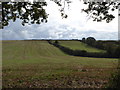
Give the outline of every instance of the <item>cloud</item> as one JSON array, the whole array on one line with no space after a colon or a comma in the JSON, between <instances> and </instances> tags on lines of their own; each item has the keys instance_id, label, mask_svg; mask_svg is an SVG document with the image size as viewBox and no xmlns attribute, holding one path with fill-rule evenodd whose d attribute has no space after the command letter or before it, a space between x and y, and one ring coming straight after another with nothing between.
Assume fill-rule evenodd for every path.
<instances>
[{"instance_id":1,"label":"cloud","mask_svg":"<svg viewBox=\"0 0 120 90\"><path fill-rule=\"evenodd\" d=\"M16 40L27 39L33 38L40 39L50 39L48 38L53 39L80 39L84 37L88 37L91 36L96 38L97 39L115 39L119 38L117 36L117 32L110 32L104 31L88 30L80 30L74 27L70 27L66 25L58 25L60 24L57 25L53 27L54 26L41 25L41 27L39 27L38 25L28 26L24 27L26 28L21 28L21 30L17 29L14 29L14 30L10 28L11 29L8 29L4 30L2 34L2 38L5 40L13 40L16 39L14 40L18 39Z\"/></svg>"},{"instance_id":2,"label":"cloud","mask_svg":"<svg viewBox=\"0 0 120 90\"><path fill-rule=\"evenodd\" d=\"M55 3L51 2L49 2L48 7L47 5L46 9L49 14L48 19L48 23L44 23L39 25L30 25L22 26L21 24L21 20L17 19L17 21L15 22L10 21L10 22L9 26L7 26L2 30L0 32L2 32L2 39L5 40L20 40L33 38L40 39L80 39L84 37L88 37L91 36L97 38L95 39L100 39L105 40L112 39L117 40L118 38L118 29L117 31L118 26L118 22L117 11L115 11L116 18L111 22L109 23L104 22L104 21L99 23L97 22L93 22L91 19L87 20L88 18L86 14L81 12L80 10L84 7L82 3L79 2L79 0L77 2L75 1L74 0L71 6L66 13L68 14L68 18L66 19L62 19L60 15L59 8Z\"/></svg>"}]
</instances>

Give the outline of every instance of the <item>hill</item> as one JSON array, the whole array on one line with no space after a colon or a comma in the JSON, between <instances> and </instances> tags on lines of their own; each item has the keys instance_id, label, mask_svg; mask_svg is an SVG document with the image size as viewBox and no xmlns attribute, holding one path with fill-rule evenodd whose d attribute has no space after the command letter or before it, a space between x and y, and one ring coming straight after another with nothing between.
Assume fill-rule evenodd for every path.
<instances>
[{"instance_id":1,"label":"hill","mask_svg":"<svg viewBox=\"0 0 120 90\"><path fill-rule=\"evenodd\" d=\"M59 41L59 44L66 47L70 48L74 50L86 50L88 52L105 52L105 51L100 49L94 48L90 46L89 46L86 44L79 41Z\"/></svg>"},{"instance_id":2,"label":"hill","mask_svg":"<svg viewBox=\"0 0 120 90\"><path fill-rule=\"evenodd\" d=\"M95 88L102 87L106 84L107 84L108 79L110 76L111 72L113 72L114 68L117 64L118 60L117 59L99 58L78 57L73 56L69 56L65 54L57 48L52 45L48 44L48 42L46 41L31 41L27 40L29 41L3 41L2 46L2 54L3 75L2 80L3 78L3 88L18 87L16 88L25 87L38 87L36 88L45 87L80 87L82 88L93 87ZM91 85L91 86L88 85L92 84Z\"/></svg>"}]
</instances>

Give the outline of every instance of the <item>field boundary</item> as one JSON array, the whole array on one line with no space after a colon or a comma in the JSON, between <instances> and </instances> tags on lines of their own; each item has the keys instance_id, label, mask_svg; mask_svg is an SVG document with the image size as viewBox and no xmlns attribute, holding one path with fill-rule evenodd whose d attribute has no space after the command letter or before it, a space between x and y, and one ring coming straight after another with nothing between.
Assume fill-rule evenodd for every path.
<instances>
[{"instance_id":1,"label":"field boundary","mask_svg":"<svg viewBox=\"0 0 120 90\"><path fill-rule=\"evenodd\" d=\"M116 59L119 57L115 57L111 56L107 53L102 53L98 52L100 53L96 52L95 53L91 52L87 52L86 50L74 50L67 47L63 46L58 43L58 41L53 42L49 40L48 39L48 43L58 48L65 53L72 56L76 56L87 57L102 58L116 58Z\"/></svg>"}]
</instances>

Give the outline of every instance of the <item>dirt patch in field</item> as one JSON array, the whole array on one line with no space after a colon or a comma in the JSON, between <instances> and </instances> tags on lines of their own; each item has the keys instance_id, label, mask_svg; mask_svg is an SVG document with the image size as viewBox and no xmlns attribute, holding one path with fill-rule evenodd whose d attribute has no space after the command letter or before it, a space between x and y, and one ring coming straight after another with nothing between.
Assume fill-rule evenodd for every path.
<instances>
[{"instance_id":1,"label":"dirt patch in field","mask_svg":"<svg viewBox=\"0 0 120 90\"><path fill-rule=\"evenodd\" d=\"M23 76L14 78L9 77L9 79L8 79L4 77L8 76L7 74L3 73L3 88L22 88L20 87L25 88L52 88L50 87L55 88L103 88L108 84L109 78L111 74L111 69L105 70L107 69L87 69L83 68L83 72L81 69L81 71L73 72L69 74L63 74L59 75L55 74L52 74L48 76L43 76L46 78L42 79L41 80L40 76L35 78L27 76Z\"/></svg>"}]
</instances>

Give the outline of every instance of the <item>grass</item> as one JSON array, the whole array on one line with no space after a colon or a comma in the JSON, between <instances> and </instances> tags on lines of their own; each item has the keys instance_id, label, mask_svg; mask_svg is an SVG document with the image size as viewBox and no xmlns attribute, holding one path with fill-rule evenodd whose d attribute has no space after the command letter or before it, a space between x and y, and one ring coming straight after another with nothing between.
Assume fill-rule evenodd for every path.
<instances>
[{"instance_id":1,"label":"grass","mask_svg":"<svg viewBox=\"0 0 120 90\"><path fill-rule=\"evenodd\" d=\"M84 88L89 87L90 84L92 85L90 87L101 87L107 82L110 75L115 69L114 69L118 61L117 59L101 58L95 58L81 57L69 56L65 54L57 48L52 45L48 44L47 41L3 41L2 52L3 54L2 58L3 58L2 64L3 68L3 86L4 88L15 87L33 87L37 88L44 87L80 87Z\"/></svg>"},{"instance_id":2,"label":"grass","mask_svg":"<svg viewBox=\"0 0 120 90\"><path fill-rule=\"evenodd\" d=\"M63 46L68 47L74 50L85 50L89 52L106 52L103 50L91 47L86 44L83 43L79 41L59 41L59 44Z\"/></svg>"}]
</instances>

